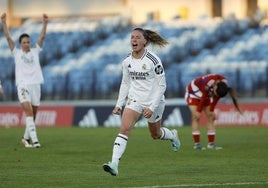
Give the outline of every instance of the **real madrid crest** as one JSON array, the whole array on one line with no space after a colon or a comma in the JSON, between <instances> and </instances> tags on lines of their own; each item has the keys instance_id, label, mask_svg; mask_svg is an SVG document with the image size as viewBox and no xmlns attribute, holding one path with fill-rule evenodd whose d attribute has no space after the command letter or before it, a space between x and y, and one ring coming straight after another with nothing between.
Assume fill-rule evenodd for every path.
<instances>
[{"instance_id":1,"label":"real madrid crest","mask_svg":"<svg viewBox=\"0 0 268 188\"><path fill-rule=\"evenodd\" d=\"M146 70L146 64L143 64L142 67L143 70Z\"/></svg>"}]
</instances>

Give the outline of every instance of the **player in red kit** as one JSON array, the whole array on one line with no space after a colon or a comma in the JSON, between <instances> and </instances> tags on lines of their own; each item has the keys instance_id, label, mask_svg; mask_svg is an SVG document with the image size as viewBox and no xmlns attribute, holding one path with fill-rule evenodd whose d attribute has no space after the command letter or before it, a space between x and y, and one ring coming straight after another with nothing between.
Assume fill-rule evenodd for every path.
<instances>
[{"instance_id":1,"label":"player in red kit","mask_svg":"<svg viewBox=\"0 0 268 188\"><path fill-rule=\"evenodd\" d=\"M229 93L237 110L242 113L237 101L236 92L232 88L227 86L227 79L223 75L217 74L208 74L196 78L187 86L185 95L185 99L188 106L190 110L192 118L192 134L194 142L194 149L202 150L206 149L200 143L200 137L199 124L200 116L203 109L208 120L207 125L207 130L208 142L207 149L223 149L220 147L216 146L215 141L216 130L215 128L214 121L216 116L214 112L214 109L220 98L225 97Z\"/></svg>"}]
</instances>

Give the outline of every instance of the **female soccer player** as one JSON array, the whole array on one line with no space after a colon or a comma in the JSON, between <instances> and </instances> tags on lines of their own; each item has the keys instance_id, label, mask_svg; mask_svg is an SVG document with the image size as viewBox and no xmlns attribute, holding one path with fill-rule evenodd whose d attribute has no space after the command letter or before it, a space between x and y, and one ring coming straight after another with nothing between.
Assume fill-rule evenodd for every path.
<instances>
[{"instance_id":1,"label":"female soccer player","mask_svg":"<svg viewBox=\"0 0 268 188\"><path fill-rule=\"evenodd\" d=\"M173 151L178 151L180 146L180 142L178 138L178 134L176 130L170 130L161 126L162 115L164 110L165 104L164 93L166 89L166 84L165 75L161 60L152 52L145 48L149 44L157 45L161 47L166 45L168 42L157 33L153 31L140 28L135 28L131 34L131 41L132 53L128 54L122 63L123 74L117 103L112 113L119 115L122 111L122 107L126 100L126 104L123 112L121 128L114 142L112 158L111 162L103 165L104 170L114 176L118 175L118 164L126 148L128 139L132 129L141 116L141 115L147 118L150 132L153 139L170 140L172 144Z\"/></svg>"},{"instance_id":2,"label":"female soccer player","mask_svg":"<svg viewBox=\"0 0 268 188\"><path fill-rule=\"evenodd\" d=\"M208 120L207 127L208 144L207 147L209 149L222 149L222 147L216 146L215 142L215 138L216 130L214 124L215 116L214 109L220 98L225 97L229 91L232 98L234 104L237 110L242 113L237 101L236 93L232 88L227 86L227 80L224 76L217 74L208 74L199 77L191 81L191 83L187 86L185 95L185 99L188 106L190 110L192 117L192 134L194 142L194 149L202 150L206 149L200 143L199 121L202 110L204 110Z\"/></svg>"},{"instance_id":3,"label":"female soccer player","mask_svg":"<svg viewBox=\"0 0 268 188\"><path fill-rule=\"evenodd\" d=\"M39 148L41 146L37 136L35 122L34 122L36 115L39 104L40 106L41 89L41 85L44 80L39 60L39 54L42 49L43 42L45 38L47 25L48 21L48 16L45 14L43 14L43 23L41 32L38 40L36 46L32 48L31 45L30 36L24 32L19 38L20 48L17 48L9 33L6 22L6 13L3 13L1 16L2 25L4 34L6 38L11 51L14 57L15 63L15 71L16 83L18 95L19 100L24 111L26 115L26 126L24 135L22 139L24 146L28 148L31 147Z\"/></svg>"}]
</instances>

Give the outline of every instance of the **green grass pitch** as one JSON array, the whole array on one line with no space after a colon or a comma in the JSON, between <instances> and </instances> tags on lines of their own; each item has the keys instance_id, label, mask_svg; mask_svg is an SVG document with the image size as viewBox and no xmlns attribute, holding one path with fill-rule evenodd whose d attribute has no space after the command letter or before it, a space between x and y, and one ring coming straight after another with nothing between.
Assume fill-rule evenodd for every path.
<instances>
[{"instance_id":1,"label":"green grass pitch","mask_svg":"<svg viewBox=\"0 0 268 188\"><path fill-rule=\"evenodd\" d=\"M128 146L119 166L119 175L115 177L103 171L102 164L111 160L112 148L115 137L118 132L118 128L52 128L38 127L38 134L42 147L38 149L33 148L27 149L19 142L25 128L21 127L11 128L0 128L0 187L9 188L29 188L33 187L40 188L80 188L84 187L101 188L119 187L128 188L134 187L139 188L194 187L216 187L253 188L268 187L268 127L218 127L216 141L218 145L223 147L223 150L213 150L197 151L192 149L193 146L190 126L178 128L182 144L180 152L172 152L170 141L151 140L148 128L134 128L128 142ZM201 128L202 135L201 140L202 144L206 145L207 141L205 128Z\"/></svg>"}]
</instances>

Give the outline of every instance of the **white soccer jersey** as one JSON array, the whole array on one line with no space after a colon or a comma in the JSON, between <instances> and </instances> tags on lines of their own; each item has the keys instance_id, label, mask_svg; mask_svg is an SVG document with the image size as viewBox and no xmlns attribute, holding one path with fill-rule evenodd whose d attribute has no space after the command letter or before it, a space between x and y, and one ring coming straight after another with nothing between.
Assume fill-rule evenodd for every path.
<instances>
[{"instance_id":1,"label":"white soccer jersey","mask_svg":"<svg viewBox=\"0 0 268 188\"><path fill-rule=\"evenodd\" d=\"M16 85L33 84L41 84L45 81L44 80L39 60L39 54L42 49L40 48L38 44L37 43L35 48L31 48L29 52L27 53L23 52L22 49L19 49L15 47L12 52L14 57L15 63L15 65Z\"/></svg>"},{"instance_id":2,"label":"white soccer jersey","mask_svg":"<svg viewBox=\"0 0 268 188\"><path fill-rule=\"evenodd\" d=\"M123 61L122 64L123 74L117 104L118 107L122 107L124 105L126 98L137 101L141 105L145 107L149 107L153 112L158 106L160 101L164 99L164 93L166 89L166 84L165 75L161 60L155 54L148 50L146 50L144 54L140 59L134 59L130 53Z\"/></svg>"}]
</instances>

